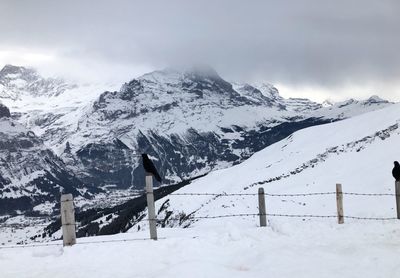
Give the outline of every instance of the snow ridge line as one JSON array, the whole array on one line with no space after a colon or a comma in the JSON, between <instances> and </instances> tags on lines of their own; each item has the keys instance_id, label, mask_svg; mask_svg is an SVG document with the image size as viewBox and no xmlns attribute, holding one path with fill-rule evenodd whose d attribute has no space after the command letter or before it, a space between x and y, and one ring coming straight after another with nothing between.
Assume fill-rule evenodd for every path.
<instances>
[{"instance_id":1,"label":"snow ridge line","mask_svg":"<svg viewBox=\"0 0 400 278\"><path fill-rule=\"evenodd\" d=\"M340 145L329 148L323 153L319 154L314 158L304 163L300 166L293 170L288 173L280 175L270 179L257 182L244 187L244 190L246 190L257 185L267 184L277 180L284 179L297 174L311 167L315 167L319 163L325 161L330 155L334 153L338 155L348 151L352 151L355 147L357 153L363 150L367 144L370 144L377 139L385 140L390 137L392 133L399 129L399 124L397 123L392 125L385 129L376 132L372 135L369 135L361 139Z\"/></svg>"}]
</instances>

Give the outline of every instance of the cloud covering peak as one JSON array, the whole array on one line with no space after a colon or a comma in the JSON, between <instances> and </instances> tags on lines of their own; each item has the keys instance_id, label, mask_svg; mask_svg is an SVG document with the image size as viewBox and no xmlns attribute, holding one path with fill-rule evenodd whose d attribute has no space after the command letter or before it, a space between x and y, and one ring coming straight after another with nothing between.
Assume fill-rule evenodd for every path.
<instances>
[{"instance_id":1,"label":"cloud covering peak","mask_svg":"<svg viewBox=\"0 0 400 278\"><path fill-rule=\"evenodd\" d=\"M30 63L49 72L63 72L72 75L103 78L115 76L125 79L151 70L171 65L204 63L212 65L222 74L233 80L256 80L278 84L291 95L299 91L336 98L349 94L356 97L373 93L400 100L400 85L398 79L400 72L400 57L397 52L400 47L400 2L391 0L375 1L370 0L336 1L303 0L299 1L239 1L235 0L207 1L89 1L13 1L5 0L0 3L0 63Z\"/></svg>"}]
</instances>

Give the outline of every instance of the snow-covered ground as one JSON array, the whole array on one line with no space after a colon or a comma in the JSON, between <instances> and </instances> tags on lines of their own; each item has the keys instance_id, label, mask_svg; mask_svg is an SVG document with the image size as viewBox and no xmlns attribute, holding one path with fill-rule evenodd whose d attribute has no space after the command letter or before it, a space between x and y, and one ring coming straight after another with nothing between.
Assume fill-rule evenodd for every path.
<instances>
[{"instance_id":1,"label":"snow-covered ground","mask_svg":"<svg viewBox=\"0 0 400 278\"><path fill-rule=\"evenodd\" d=\"M72 247L51 246L11 249L0 249L0 266L2 278L11 278L83 277L87 278L132 277L161 277L165 278L192 277L231 277L300 277L309 278L336 277L391 278L400 276L400 265L398 258L400 243L400 222L380 223L361 222L342 225L337 225L334 220L305 222L299 226L286 221L273 220L268 228L259 228L254 225L240 226L229 220L223 224L216 222L211 226L201 228L179 229L159 229L160 241L134 240L148 237L147 232L121 234L113 236L87 238L78 240L78 244Z\"/></svg>"}]
</instances>

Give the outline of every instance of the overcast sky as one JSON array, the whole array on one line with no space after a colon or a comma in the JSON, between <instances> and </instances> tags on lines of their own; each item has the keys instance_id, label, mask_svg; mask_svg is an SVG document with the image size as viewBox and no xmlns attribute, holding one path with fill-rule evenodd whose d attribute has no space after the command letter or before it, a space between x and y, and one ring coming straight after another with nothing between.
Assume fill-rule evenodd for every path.
<instances>
[{"instance_id":1,"label":"overcast sky","mask_svg":"<svg viewBox=\"0 0 400 278\"><path fill-rule=\"evenodd\" d=\"M38 0L32 1L0 0L0 67L6 63L36 67L46 74L54 74L91 81L96 79L123 82L149 71L175 65L203 63L214 67L222 77L228 80L269 82L276 85L284 96L307 97L320 101L326 98L337 100L351 97L362 98L374 94L400 102L400 0L348 0L238 1L234 0L174 1L126 1L110 0L76 1Z\"/></svg>"}]
</instances>

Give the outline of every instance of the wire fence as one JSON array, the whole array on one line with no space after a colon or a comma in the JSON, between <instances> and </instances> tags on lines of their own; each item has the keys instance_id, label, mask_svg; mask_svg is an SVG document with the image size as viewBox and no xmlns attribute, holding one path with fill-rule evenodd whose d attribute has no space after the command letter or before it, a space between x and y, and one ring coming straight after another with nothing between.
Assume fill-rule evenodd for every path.
<instances>
[{"instance_id":1,"label":"wire fence","mask_svg":"<svg viewBox=\"0 0 400 278\"><path fill-rule=\"evenodd\" d=\"M186 218L186 220L209 219L227 218L234 217L247 217L252 216L250 217L263 216L273 217L296 218L336 218L339 216L335 215L324 215L302 214L286 214L268 213L264 214L256 213L244 213L240 214L230 214L211 216L190 216ZM380 221L397 220L397 217L364 217L352 216L344 215L343 217L348 219L363 220L373 220ZM162 221L165 219L158 219L160 218L153 219L145 218L140 221L149 221L151 220ZM173 220L178 220L177 218Z\"/></svg>"},{"instance_id":2,"label":"wire fence","mask_svg":"<svg viewBox=\"0 0 400 278\"><path fill-rule=\"evenodd\" d=\"M60 242L53 242L34 244L22 244L10 245L0 246L0 250L3 249L10 249L27 248L42 247L57 246L62 247L63 245L62 241L57 240ZM101 240L82 242L78 242L74 244L79 245L86 245L91 244L108 243L123 242L144 241L149 241L153 239L147 238L132 238L130 239L125 239L105 240ZM157 239L159 240L167 239L164 237L161 237Z\"/></svg>"},{"instance_id":3,"label":"wire fence","mask_svg":"<svg viewBox=\"0 0 400 278\"><path fill-rule=\"evenodd\" d=\"M338 218L338 215L325 215L303 214L262 213L239 213L235 214L211 215L200 216L188 215L182 219L174 218L167 219L169 220L178 221L192 221L204 219L210 219L233 218L238 217L242 218L247 217L259 217L263 216L268 217L294 218L309 219L315 218L324 219ZM268 193L262 193L261 194L268 197L303 197L316 196L335 195L339 194L351 196L374 197L394 196L398 197L400 195L393 193L369 193L347 192L311 192L309 193L292 193L288 194ZM261 196L259 193L228 193L224 192L216 193L200 192L198 193L172 193L167 196L196 196L225 197L256 196ZM0 224L0 228L8 228L21 229L37 227L47 227L55 223L52 222L48 223L6 223L6 221ZM0 246L0 249L13 248L27 248L49 246L62 246L62 243L50 242L49 243L31 244L23 244ZM347 215L343 215L343 218L356 220L379 221L386 221L397 220L397 217L367 217ZM81 242L75 244L89 244L113 242L121 242L147 240L152 240L149 238L137 238L133 239L103 240L99 241ZM143 218L135 223L135 225L140 223L143 221L154 221L161 222L166 220L157 218L152 219L148 218ZM146 193L141 194L136 194L120 196L122 198L137 197L145 195ZM74 225L77 227L81 226L77 223L67 223L63 225Z\"/></svg>"},{"instance_id":4,"label":"wire fence","mask_svg":"<svg viewBox=\"0 0 400 278\"><path fill-rule=\"evenodd\" d=\"M172 193L167 196L215 196L219 197L240 196L257 196L261 194L257 193ZM303 197L312 196L331 195L335 195L338 193L334 192L313 192L311 193L300 193L286 194L282 194L264 193L263 195L270 197ZM400 196L399 194L391 193L366 193L346 192L340 193L344 195L361 196Z\"/></svg>"},{"instance_id":5,"label":"wire fence","mask_svg":"<svg viewBox=\"0 0 400 278\"><path fill-rule=\"evenodd\" d=\"M224 192L218 193L212 193L202 192L200 193L172 193L167 196L201 196L224 197L254 196L259 196L259 193L228 193ZM313 196L336 195L338 192L312 192L310 193L294 193L286 194L264 193L263 195L270 197L302 197ZM52 223L30 223L26 224L22 223L0 223L0 228L16 228L39 227L47 227ZM378 197L391 196L400 196L400 195L393 193L368 193L346 192L342 192L341 195L356 196ZM311 217L324 218L331 218L337 216L301 215L278 214L268 214L265 216L284 217L306 217L313 218ZM255 216L259 214L236 214L231 216L226 215L207 217L197 217L197 219L210 218L219 218L241 216ZM137 194L119 196L118 198L122 198L137 197L142 196L147 193ZM369 219L364 217L350 216L346 216L344 217L355 219ZM391 219L397 219L395 218L371 218L374 219L378 219L382 220ZM110 198L101 198L105 200L110 200ZM66 202L70 200L61 201L61 202ZM190 219L196 219L195 217ZM144 220L149 220L147 219L141 219ZM74 224L77 226L79 224ZM98 201L97 199L94 200Z\"/></svg>"},{"instance_id":6,"label":"wire fence","mask_svg":"<svg viewBox=\"0 0 400 278\"><path fill-rule=\"evenodd\" d=\"M202 192L198 193L171 193L167 196L207 196L218 197L251 196L258 196L260 193L224 193L226 192L218 193L213 193ZM300 197L315 196L332 195L336 195L336 192L313 192L309 193L294 193L288 194L268 193L264 193L265 196L272 197ZM115 200L119 200L129 198L135 198L140 197L147 194L146 192L142 193L132 194L127 195L115 196L106 197L98 199L93 199L93 201L100 201L104 200L106 201ZM369 196L373 197L374 196L378 197L382 196L400 196L399 194L391 193L366 193L348 192L344 192L341 194L352 196Z\"/></svg>"}]
</instances>

